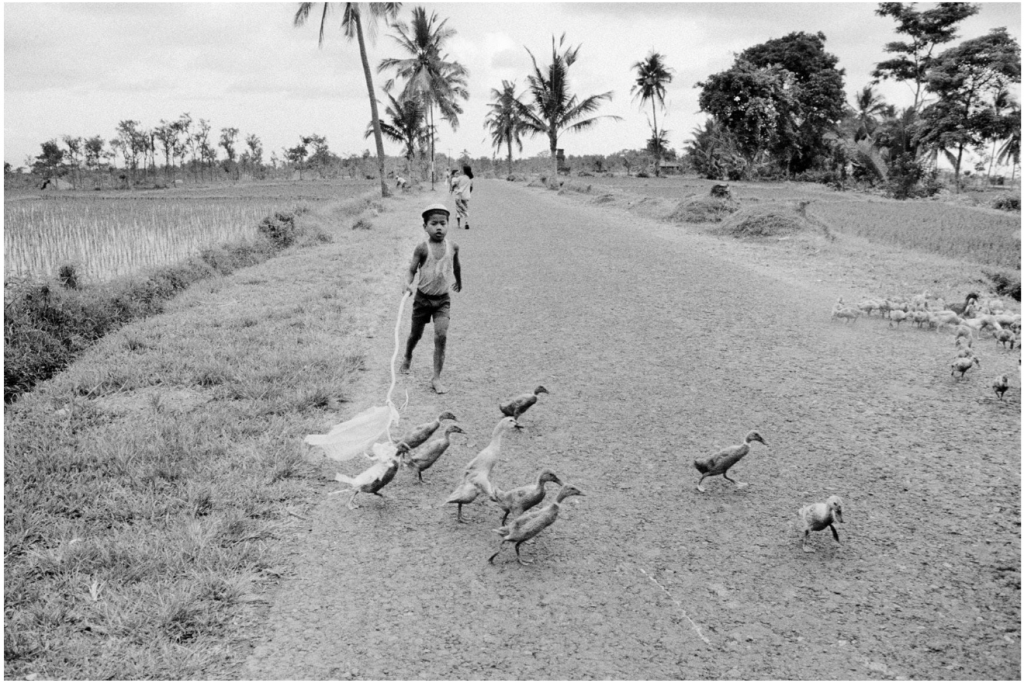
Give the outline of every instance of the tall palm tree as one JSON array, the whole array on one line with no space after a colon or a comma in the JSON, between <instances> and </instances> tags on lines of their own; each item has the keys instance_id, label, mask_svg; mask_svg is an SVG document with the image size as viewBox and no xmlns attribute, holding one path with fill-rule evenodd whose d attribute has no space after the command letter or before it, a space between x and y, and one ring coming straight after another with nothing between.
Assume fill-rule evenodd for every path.
<instances>
[{"instance_id":1,"label":"tall palm tree","mask_svg":"<svg viewBox=\"0 0 1024 683\"><path fill-rule=\"evenodd\" d=\"M412 160L416 153L417 145L422 143L428 132L426 128L424 112L421 102L417 98L396 100L391 94L386 93L391 103L386 109L385 114L391 118L391 122L380 122L381 133L392 141L405 145L404 155L407 161L407 172L411 179ZM374 133L372 122L368 126L364 137L369 137Z\"/></svg>"},{"instance_id":2,"label":"tall palm tree","mask_svg":"<svg viewBox=\"0 0 1024 683\"><path fill-rule=\"evenodd\" d=\"M369 97L377 155L382 197L391 195L385 177L384 162L384 152L377 105L364 37L364 23L372 41L375 36L377 19L393 20L397 15L402 3L389 2L385 3L357 3L347 2L343 4L341 26L345 36L349 39L356 38L359 46L363 69ZM300 2L293 22L296 27L304 25L314 4L310 2ZM322 47L328 14L334 9L332 3L324 2L321 16L318 45Z\"/></svg>"},{"instance_id":3,"label":"tall palm tree","mask_svg":"<svg viewBox=\"0 0 1024 683\"><path fill-rule=\"evenodd\" d=\"M1007 89L1003 86L995 95L993 101L993 109L996 119L999 119L1001 112L1012 106L1013 102L1011 95ZM998 136L993 136L993 141L992 152L988 169L987 178L991 178L992 169L997 155L996 146L998 142Z\"/></svg>"},{"instance_id":4,"label":"tall palm tree","mask_svg":"<svg viewBox=\"0 0 1024 683\"><path fill-rule=\"evenodd\" d=\"M658 104L664 109L664 101L666 90L665 86L672 81L674 70L665 65L663 55L653 51L647 58L632 65L637 73L636 81L631 90L634 95L634 101L638 99L642 108L649 100L652 106L653 121L652 128L653 134L651 140L654 141L655 169L656 176L660 176L661 143L665 136L659 133L656 114Z\"/></svg>"},{"instance_id":5,"label":"tall palm tree","mask_svg":"<svg viewBox=\"0 0 1024 683\"><path fill-rule=\"evenodd\" d=\"M511 175L513 158L512 145L516 144L521 153L523 149L521 135L523 131L523 113L524 105L520 100L520 96L515 93L516 86L514 81L510 82L503 79L501 90L491 89L492 102L488 104L490 111L484 123L491 133L492 146L499 151L503 144L507 146L508 154L508 174Z\"/></svg>"},{"instance_id":6,"label":"tall palm tree","mask_svg":"<svg viewBox=\"0 0 1024 683\"><path fill-rule=\"evenodd\" d=\"M449 61L448 55L443 53L445 42L456 34L454 29L446 27L447 19L439 22L435 12L428 17L422 6L413 9L413 17L411 25L400 22L393 23L392 27L398 35L391 35L410 56L404 59L389 58L382 60L378 67L378 73L393 69L397 78L406 79L401 95L406 98L417 97L427 106L431 133L430 151L431 179L432 188L435 181L434 111L436 105L442 118L456 131L459 124L458 115L464 113L457 99L468 100L469 95L467 86L468 70L456 61ZM384 87L389 90L395 81L391 78Z\"/></svg>"},{"instance_id":7,"label":"tall palm tree","mask_svg":"<svg viewBox=\"0 0 1024 683\"><path fill-rule=\"evenodd\" d=\"M542 70L533 54L526 48L533 62L534 73L527 76L529 90L534 100L531 105L523 110L524 117L523 124L524 130L532 135L543 134L548 137L553 169L552 178L557 178L558 165L557 154L558 135L562 132L577 132L590 128L601 118L622 119L617 115L604 115L583 119L583 117L596 111L602 101L613 99L611 91L587 97L581 100L571 92L568 80L568 70L575 62L581 45L575 48L567 47L563 52L559 52L565 41L564 32L557 45L552 37L552 62Z\"/></svg>"}]
</instances>

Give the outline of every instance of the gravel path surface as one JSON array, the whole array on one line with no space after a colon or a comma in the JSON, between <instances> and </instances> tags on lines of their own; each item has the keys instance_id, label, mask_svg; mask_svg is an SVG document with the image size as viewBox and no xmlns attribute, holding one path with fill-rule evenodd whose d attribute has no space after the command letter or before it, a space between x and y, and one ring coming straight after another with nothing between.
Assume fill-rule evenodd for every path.
<instances>
[{"instance_id":1,"label":"gravel path surface","mask_svg":"<svg viewBox=\"0 0 1024 683\"><path fill-rule=\"evenodd\" d=\"M304 533L292 542L293 571L272 596L264 642L258 643L240 676L270 679L894 679L1020 679L1020 410L1016 355L987 350L985 370L958 381L949 376L950 335L889 328L876 317L848 325L828 321L837 294L829 284L773 276L770 268L746 265L712 240L504 181L480 181L472 202L472 230L449 232L462 248L465 291L454 295L446 371L450 393L440 398L429 391L432 327L416 351L403 426L416 425L451 409L465 430L419 486L405 469L382 491L389 501L360 495L358 511L345 509L346 495L325 497ZM507 437L493 478L504 488L530 483L544 466L587 493L567 501L558 522L521 550L535 565L519 566L508 546L491 566L486 560L498 547L499 508L481 499L463 510L469 524L456 524L454 507L440 505L455 486L462 468L489 440L499 401L540 384L550 390L522 419L524 429ZM750 486L740 490L716 476L700 494L693 459L739 441L749 429L758 429L770 447L756 447L730 474ZM801 552L796 510L835 493L846 501L840 547L825 532L813 536L814 554ZM1013 372L1009 405L1000 404L988 387L999 372ZM386 391L391 334L381 334L379 392ZM354 474L365 464L358 460L323 468ZM408 201L409 213L430 198Z\"/></svg>"}]
</instances>

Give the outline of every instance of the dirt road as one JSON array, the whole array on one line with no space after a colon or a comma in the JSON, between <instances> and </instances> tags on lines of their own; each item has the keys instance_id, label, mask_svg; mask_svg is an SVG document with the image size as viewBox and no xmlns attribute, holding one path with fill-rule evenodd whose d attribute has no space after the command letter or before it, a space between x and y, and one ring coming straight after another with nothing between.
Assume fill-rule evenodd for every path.
<instances>
[{"instance_id":1,"label":"dirt road","mask_svg":"<svg viewBox=\"0 0 1024 683\"><path fill-rule=\"evenodd\" d=\"M365 495L359 511L345 509L346 495L326 497L293 550L294 574L281 583L268 614L267 639L256 647L240 675L253 678L464 679L1020 679L1020 392L1002 406L987 388L994 373L1017 369L1017 354L998 356L993 346L985 370L960 382L949 377L950 336L909 329L891 330L879 319L830 324L829 309L840 291L833 284L772 276L771 267L750 266L684 231L501 181L481 181L474 196L472 230L449 233L462 246L465 292L454 296L446 372L450 393L441 398L429 392L430 328L415 357L403 426L425 422L445 408L454 412L465 431L419 486L405 470L384 490L388 503ZM466 463L485 445L498 418L497 402L539 384L551 390L522 420L525 429L508 437L493 477L501 486L525 485L545 466L587 492L566 502L560 520L522 551L536 564L520 567L508 547L491 566L485 560L498 546L496 505L478 502L464 510L469 524L456 524L454 507L440 507ZM750 487L740 490L716 477L699 494L693 458L737 442L756 427L770 446L756 449L731 472ZM834 493L847 504L839 548L825 532L814 536L815 554L802 553L795 511ZM390 334L382 334L380 358L391 355ZM339 467L352 474L364 464L355 460Z\"/></svg>"}]
</instances>

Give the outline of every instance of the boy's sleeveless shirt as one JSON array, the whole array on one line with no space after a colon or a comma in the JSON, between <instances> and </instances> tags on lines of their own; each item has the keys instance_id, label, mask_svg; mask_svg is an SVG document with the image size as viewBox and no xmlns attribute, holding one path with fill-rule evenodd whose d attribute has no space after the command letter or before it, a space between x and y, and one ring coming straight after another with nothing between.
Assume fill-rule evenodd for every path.
<instances>
[{"instance_id":1,"label":"boy's sleeveless shirt","mask_svg":"<svg viewBox=\"0 0 1024 683\"><path fill-rule=\"evenodd\" d=\"M448 294L451 286L454 281L453 256L453 249L447 237L444 241L444 254L440 257L436 257L431 247L429 240L425 242L427 257L420 269L418 290L422 293L429 296L437 296Z\"/></svg>"}]
</instances>

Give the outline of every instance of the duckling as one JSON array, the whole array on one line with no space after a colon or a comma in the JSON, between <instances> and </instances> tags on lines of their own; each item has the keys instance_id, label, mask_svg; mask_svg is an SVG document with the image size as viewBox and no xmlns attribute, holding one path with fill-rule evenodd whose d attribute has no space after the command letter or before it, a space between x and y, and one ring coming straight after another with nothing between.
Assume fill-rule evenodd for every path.
<instances>
[{"instance_id":1,"label":"duckling","mask_svg":"<svg viewBox=\"0 0 1024 683\"><path fill-rule=\"evenodd\" d=\"M556 521L560 508L560 504L565 498L576 495L581 496L586 495L574 485L569 484L561 487L555 501L539 509L525 513L515 518L512 523L495 530L503 539L497 551L487 561L493 564L494 559L501 551L505 543L514 543L518 562L524 565L533 563L521 559L519 548L524 542L536 536L542 531Z\"/></svg>"},{"instance_id":2,"label":"duckling","mask_svg":"<svg viewBox=\"0 0 1024 683\"><path fill-rule=\"evenodd\" d=\"M697 487L700 492L705 492L702 483L704 478L721 474L726 480L732 482L739 488L745 488L747 484L733 480L727 476L727 471L747 454L750 450L750 444L755 440L767 446L760 434L755 431L751 431L746 436L743 444L728 447L721 450L715 454L706 458L699 458L694 461L694 467L703 474Z\"/></svg>"},{"instance_id":3,"label":"duckling","mask_svg":"<svg viewBox=\"0 0 1024 683\"><path fill-rule=\"evenodd\" d=\"M1006 348L1006 344L1009 343L1009 349L1012 350L1017 340L1016 335L1011 330L1003 328L995 331L995 339L1003 345L1004 349Z\"/></svg>"},{"instance_id":4,"label":"duckling","mask_svg":"<svg viewBox=\"0 0 1024 683\"><path fill-rule=\"evenodd\" d=\"M993 383L992 387L997 394L1000 400L1003 400L1003 394L1010 388L1008 375L1004 374L998 377Z\"/></svg>"},{"instance_id":5,"label":"duckling","mask_svg":"<svg viewBox=\"0 0 1024 683\"><path fill-rule=\"evenodd\" d=\"M394 446L389 445L374 444L373 448L376 457L372 458L375 463L355 477L350 477L337 472L335 479L350 486L352 494L347 504L348 509L355 509L359 507L353 503L359 492L371 493L379 497L384 498L378 491L392 481L397 471L400 460ZM334 491L330 495L341 493L341 491Z\"/></svg>"},{"instance_id":6,"label":"duckling","mask_svg":"<svg viewBox=\"0 0 1024 683\"><path fill-rule=\"evenodd\" d=\"M900 323L908 319L909 316L907 312L901 310L895 309L891 309L889 315L890 320L889 323L889 327L892 327L892 323L895 322L898 330Z\"/></svg>"},{"instance_id":7,"label":"duckling","mask_svg":"<svg viewBox=\"0 0 1024 683\"><path fill-rule=\"evenodd\" d=\"M539 475L535 484L520 487L506 491L501 490L495 486L493 499L505 512L501 525L505 524L510 515L515 519L529 509L534 507L545 498L545 484L551 482L561 485L561 481L554 472L549 469L543 469Z\"/></svg>"},{"instance_id":8,"label":"duckling","mask_svg":"<svg viewBox=\"0 0 1024 683\"><path fill-rule=\"evenodd\" d=\"M448 411L444 411L433 421L422 424L410 430L398 443L404 443L408 446L409 450L415 449L421 445L440 427L441 421L446 419L455 421L457 419L454 414Z\"/></svg>"},{"instance_id":9,"label":"duckling","mask_svg":"<svg viewBox=\"0 0 1024 683\"><path fill-rule=\"evenodd\" d=\"M804 534L803 543L804 552L815 552L808 544L810 531L818 531L829 527L837 544L840 543L838 533L832 522L843 523L842 512L842 499L838 496L832 495L823 503L816 503L802 507L799 512Z\"/></svg>"},{"instance_id":10,"label":"duckling","mask_svg":"<svg viewBox=\"0 0 1024 683\"><path fill-rule=\"evenodd\" d=\"M497 423L492 433L492 438L489 444L474 457L466 466L459 486L449 496L443 504L458 504L457 520L464 523L461 513L463 505L473 502L481 491L493 499L494 489L490 481L490 474L500 454L502 437L515 423L514 417L505 417Z\"/></svg>"},{"instance_id":11,"label":"duckling","mask_svg":"<svg viewBox=\"0 0 1024 683\"><path fill-rule=\"evenodd\" d=\"M457 424L449 424L445 428L441 436L430 441L416 454L410 454L410 450L404 442L400 444L398 450L405 455L404 465L416 469L418 481L424 483L422 472L431 467L447 449L450 444L450 434L455 433L466 433Z\"/></svg>"},{"instance_id":12,"label":"duckling","mask_svg":"<svg viewBox=\"0 0 1024 683\"><path fill-rule=\"evenodd\" d=\"M956 370L961 372L960 379L963 379L964 375L973 365L977 365L980 371L981 367L980 359L972 355L970 356L956 358L951 365L952 369L951 376L955 375Z\"/></svg>"},{"instance_id":13,"label":"duckling","mask_svg":"<svg viewBox=\"0 0 1024 683\"><path fill-rule=\"evenodd\" d=\"M521 430L521 425L518 424L518 417L525 412L537 402L540 393L549 393L544 386L539 386L531 393L526 393L515 397L503 403L499 404L499 409L504 415L512 417L516 420L516 428Z\"/></svg>"}]
</instances>

